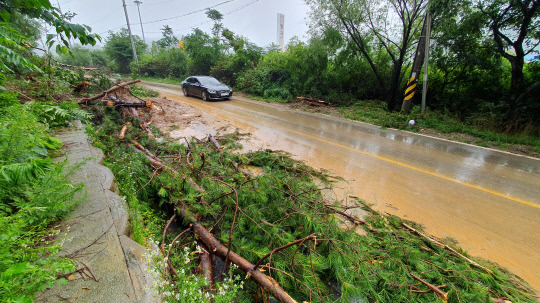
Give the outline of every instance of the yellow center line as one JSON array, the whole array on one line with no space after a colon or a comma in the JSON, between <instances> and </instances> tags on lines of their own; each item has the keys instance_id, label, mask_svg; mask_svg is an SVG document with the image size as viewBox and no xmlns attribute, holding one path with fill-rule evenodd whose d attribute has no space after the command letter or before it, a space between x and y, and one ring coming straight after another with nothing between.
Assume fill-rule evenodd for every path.
<instances>
[{"instance_id":1,"label":"yellow center line","mask_svg":"<svg viewBox=\"0 0 540 303\"><path fill-rule=\"evenodd\" d=\"M540 205L521 199L509 196L499 192L483 188L473 184L456 180L452 178L429 171L407 164L384 157L380 156L364 151L324 139L308 134L290 129L277 124L256 119L252 117L246 116L220 108L221 112L225 111L234 115L268 125L300 135L325 143L352 151L390 163L426 174L435 177L448 181L454 182L468 187L494 195L500 197L508 199L515 202L535 208L540 209ZM226 117L222 116L224 119L228 119ZM206 106L210 108L212 107Z\"/></svg>"}]
</instances>

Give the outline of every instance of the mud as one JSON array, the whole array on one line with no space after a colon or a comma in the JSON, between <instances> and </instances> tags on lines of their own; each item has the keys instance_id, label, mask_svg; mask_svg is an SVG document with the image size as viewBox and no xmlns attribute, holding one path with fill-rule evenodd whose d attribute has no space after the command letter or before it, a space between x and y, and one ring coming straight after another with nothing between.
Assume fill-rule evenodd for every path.
<instances>
[{"instance_id":1,"label":"mud","mask_svg":"<svg viewBox=\"0 0 540 303\"><path fill-rule=\"evenodd\" d=\"M186 139L193 138L200 140L207 138L209 134L213 135L222 134L233 133L237 129L226 122L199 110L195 107L187 104L175 101L163 97L161 98L152 98L148 99L158 108L151 111L151 115L147 121L152 125L158 128L163 132L168 134L173 141L178 141L182 142Z\"/></svg>"}]
</instances>

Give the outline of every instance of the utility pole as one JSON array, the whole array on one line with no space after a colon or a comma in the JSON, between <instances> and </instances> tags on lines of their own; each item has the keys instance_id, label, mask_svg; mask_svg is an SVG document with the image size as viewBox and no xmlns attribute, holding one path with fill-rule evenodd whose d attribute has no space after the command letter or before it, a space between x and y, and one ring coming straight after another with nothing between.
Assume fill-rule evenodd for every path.
<instances>
[{"instance_id":1,"label":"utility pole","mask_svg":"<svg viewBox=\"0 0 540 303\"><path fill-rule=\"evenodd\" d=\"M130 26L129 19L126 6L125 0L122 0L125 13L126 20L131 44L132 48L133 55L136 62L137 66L139 66L139 64L135 47L134 43Z\"/></svg>"},{"instance_id":2,"label":"utility pole","mask_svg":"<svg viewBox=\"0 0 540 303\"><path fill-rule=\"evenodd\" d=\"M143 40L146 44L144 32L142 21L142 20L140 12L140 7L139 7L142 2L138 0L137 0L133 2L137 5L138 11L141 27L143 39Z\"/></svg>"},{"instance_id":3,"label":"utility pole","mask_svg":"<svg viewBox=\"0 0 540 303\"><path fill-rule=\"evenodd\" d=\"M408 81L404 99L401 111L405 113L405 114L409 114L411 109L412 101L415 95L418 84L418 79L422 70L422 66L424 62L426 55L426 51L428 31L431 27L431 18L428 12L425 18L418 44L413 63L411 70L411 75Z\"/></svg>"},{"instance_id":4,"label":"utility pole","mask_svg":"<svg viewBox=\"0 0 540 303\"><path fill-rule=\"evenodd\" d=\"M430 38L431 30L432 18L428 7L427 24L426 40L425 51L424 70L423 89L422 100L421 109L421 113L424 114L426 109L427 88L428 84L428 76L429 54Z\"/></svg>"}]
</instances>

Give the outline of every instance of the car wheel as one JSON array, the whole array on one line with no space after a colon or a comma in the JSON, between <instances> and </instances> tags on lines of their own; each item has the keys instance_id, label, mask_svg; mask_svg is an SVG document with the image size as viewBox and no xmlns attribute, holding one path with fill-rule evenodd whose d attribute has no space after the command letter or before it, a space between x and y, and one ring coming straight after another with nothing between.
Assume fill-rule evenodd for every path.
<instances>
[{"instance_id":1,"label":"car wheel","mask_svg":"<svg viewBox=\"0 0 540 303\"><path fill-rule=\"evenodd\" d=\"M183 88L183 92L184 96L188 96L188 93L186 88Z\"/></svg>"},{"instance_id":2,"label":"car wheel","mask_svg":"<svg viewBox=\"0 0 540 303\"><path fill-rule=\"evenodd\" d=\"M207 92L203 91L202 94L202 98L204 101L208 101L208 97Z\"/></svg>"}]
</instances>

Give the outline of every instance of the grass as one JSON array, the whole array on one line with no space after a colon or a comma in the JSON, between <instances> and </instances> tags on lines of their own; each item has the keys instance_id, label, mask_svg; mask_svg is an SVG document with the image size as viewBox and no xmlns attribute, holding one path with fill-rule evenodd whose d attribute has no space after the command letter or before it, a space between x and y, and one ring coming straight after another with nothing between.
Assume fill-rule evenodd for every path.
<instances>
[{"instance_id":1,"label":"grass","mask_svg":"<svg viewBox=\"0 0 540 303\"><path fill-rule=\"evenodd\" d=\"M174 84L179 85L184 80L180 79L163 78L149 77L143 76L139 76L136 78L141 80L148 81L169 84Z\"/></svg>"},{"instance_id":2,"label":"grass","mask_svg":"<svg viewBox=\"0 0 540 303\"><path fill-rule=\"evenodd\" d=\"M405 115L399 112L395 112L391 113L386 110L386 103L379 101L362 101L346 107L339 108L339 113L349 119L369 123L383 127L399 129L415 132L421 132L432 130L426 134L433 134L454 140L486 147L493 147L505 150L521 152L533 156L539 156L540 152L540 137L528 134L530 131L519 134L507 134L466 124L447 114L429 111L425 114L419 113L419 108L414 108L410 115ZM408 123L412 119L417 123L411 128ZM459 136L463 134L467 136ZM522 148L526 146L529 148Z\"/></svg>"},{"instance_id":3,"label":"grass","mask_svg":"<svg viewBox=\"0 0 540 303\"><path fill-rule=\"evenodd\" d=\"M237 95L240 95L249 98L253 100L262 101L272 103L288 103L292 102L290 100L286 100L279 97L265 97L254 95L242 93L237 93Z\"/></svg>"}]
</instances>

